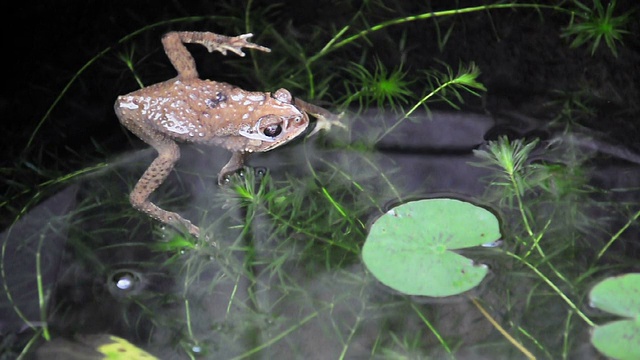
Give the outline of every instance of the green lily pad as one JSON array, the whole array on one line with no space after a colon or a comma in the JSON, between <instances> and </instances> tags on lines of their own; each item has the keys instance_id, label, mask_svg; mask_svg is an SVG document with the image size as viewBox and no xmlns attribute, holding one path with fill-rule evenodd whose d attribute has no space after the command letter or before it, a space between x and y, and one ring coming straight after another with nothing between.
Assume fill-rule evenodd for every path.
<instances>
[{"instance_id":1,"label":"green lily pad","mask_svg":"<svg viewBox=\"0 0 640 360\"><path fill-rule=\"evenodd\" d=\"M467 202L453 199L428 199L405 203L392 209L376 220L372 226L362 251L363 261L371 273L384 284L398 291L408 294L441 297L459 294L477 286L487 274L487 267L483 265L475 265L472 260L451 251L457 249L481 245L499 239L501 235L498 220L490 211Z\"/></svg>"},{"instance_id":2,"label":"green lily pad","mask_svg":"<svg viewBox=\"0 0 640 360\"><path fill-rule=\"evenodd\" d=\"M591 342L599 351L609 357L616 359L640 359L640 273L634 273L606 279L595 286L590 293L591 305L604 311L627 318L595 327L592 333Z\"/></svg>"}]
</instances>

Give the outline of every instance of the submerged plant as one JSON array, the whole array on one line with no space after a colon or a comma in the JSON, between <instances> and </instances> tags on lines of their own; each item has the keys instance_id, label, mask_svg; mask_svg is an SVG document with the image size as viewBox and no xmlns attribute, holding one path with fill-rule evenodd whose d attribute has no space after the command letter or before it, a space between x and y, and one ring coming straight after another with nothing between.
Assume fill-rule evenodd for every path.
<instances>
[{"instance_id":1,"label":"submerged plant","mask_svg":"<svg viewBox=\"0 0 640 360\"><path fill-rule=\"evenodd\" d=\"M519 139L512 141L505 137L501 137L496 141L489 142L487 150L477 150L473 152L482 161L471 165L482 166L497 166L500 170L498 179L492 181L491 185L501 187L507 191L504 195L506 199L511 199L514 195L521 203L525 190L529 187L526 181L527 173L527 162L531 153L537 144L537 140L526 143L523 139Z\"/></svg>"},{"instance_id":2,"label":"submerged plant","mask_svg":"<svg viewBox=\"0 0 640 360\"><path fill-rule=\"evenodd\" d=\"M614 12L616 7L616 0L610 1L605 8L600 0L593 0L593 7L590 7L577 0L573 2L579 9L573 13L579 20L572 19L568 27L564 29L562 36L566 38L575 37L569 46L575 48L581 46L587 43L591 43L591 55L593 55L603 40L612 53L617 57L617 51L616 42L622 42L623 35L630 32L624 29L630 19L631 12L627 12L619 16L614 16Z\"/></svg>"},{"instance_id":3,"label":"submerged plant","mask_svg":"<svg viewBox=\"0 0 640 360\"><path fill-rule=\"evenodd\" d=\"M596 111L592 103L592 95L590 90L586 89L575 91L569 91L555 90L551 92L552 99L545 105L552 108L558 109L555 117L551 120L551 124L557 123L570 125L577 124L586 119L590 119L596 115Z\"/></svg>"},{"instance_id":4,"label":"submerged plant","mask_svg":"<svg viewBox=\"0 0 640 360\"><path fill-rule=\"evenodd\" d=\"M357 63L353 63L346 70L351 79L344 83L348 94L343 104L347 106L352 102L357 101L361 110L371 105L375 105L379 108L383 108L387 106L396 111L400 110L402 105L406 105L413 92L409 88L412 82L407 79L408 73L402 69L402 65L389 71L380 59L375 59L375 70L372 72L364 66Z\"/></svg>"},{"instance_id":5,"label":"submerged plant","mask_svg":"<svg viewBox=\"0 0 640 360\"><path fill-rule=\"evenodd\" d=\"M345 152L318 155L305 153L308 169L292 159L286 170L297 175L256 178L251 173L223 188L199 192L202 198L215 193L215 201L194 202L175 194L186 194L189 186L206 189L216 180L202 168L192 171L185 167L174 172L176 182L187 189L172 190L163 201L174 201L201 215L212 237L210 242L179 235L154 225L158 225L129 208L124 189L104 196L90 190L75 221L81 223L95 218L96 227L74 229L68 245L82 247L87 258L103 251L119 250L115 266L137 265L148 287L139 298L117 297L127 309L119 318L126 328L150 336L132 344L158 347L158 339L174 339L168 346L183 357L247 358L254 356L268 358L278 345L292 356L306 345L296 334L297 330L317 325L322 342L334 340L343 348L338 358L351 358L358 347L358 335L378 333L368 357L417 357L434 352L428 341L435 336L446 354L476 346L499 348L498 341L466 343L443 331L448 323L433 321L434 313L450 304L422 305L413 297L382 293L378 283L371 293L371 275L359 261L367 257L362 249L371 214L385 214L389 198L400 203L407 196L401 185L401 178L380 163L380 153L350 143ZM373 23L367 11L380 0L364 1L352 20L307 30L291 23L289 33L281 27L283 14L275 3L261 10L250 0L243 9L229 5L219 16L173 19L141 28L118 41L125 46L118 56L113 47L105 48L74 76L33 132L34 136L57 102L68 92L73 81L105 55L120 58L119 67L142 87L147 64L136 60L130 39L153 28L204 20L225 21L231 33L253 32L271 44L282 45L277 57L249 57L229 63L233 74L245 80L250 74L258 90L274 90L284 85L309 101L337 97L332 105L389 108L397 114L396 123L380 125L378 141L418 110L439 101L456 109L471 95L478 96L485 88L479 80L480 70L473 64L410 72L409 66L384 64L381 59L364 62L373 47L378 50L374 31L431 19L439 30L439 18L475 12L490 12L514 8L547 9L568 15L567 1L554 5L497 2L481 6L410 14L394 13L395 18ZM488 279L526 280L517 284L525 287L527 307L521 311L522 290L507 284L504 297L483 296L471 301L485 305L488 313L498 314L494 329L503 325L521 342L549 358L556 357L555 338L564 336L563 356L574 348L575 330L585 330L578 317L593 325L581 311L585 283L600 267L578 268L579 259L560 257L559 253L580 253L572 247L578 239L561 216L574 216L573 209L585 207L578 190L584 185L583 168L572 164L531 162L537 142L501 139L476 154L499 174L491 184L500 189L500 211L512 217L500 224L508 228L505 253L517 263L505 275L499 263L489 262ZM476 219L471 227L462 210L449 214L437 210L427 217L432 223L409 232L412 237L439 221L444 231L408 245L408 257L420 266L454 258L435 269L465 279L472 277L465 267L454 268L455 261L466 260L454 252L464 231L481 230ZM592 9L574 0L580 10L564 33L578 46L591 42L592 54L603 40L615 54L629 20L628 14L614 17L615 0L607 8L598 0ZM99 166L30 188L16 183L27 194L35 194L28 206L18 207L21 217L54 185L64 185L84 172L94 173ZM530 319L559 309L567 314L564 332L545 333L532 325ZM577 95L562 105L562 116L572 119L588 114L588 103ZM388 262L391 252L398 249L397 243L377 249L380 269L408 265L406 258ZM37 297L41 304L42 320L63 318L62 312L47 313L47 288L40 286ZM599 253L596 260L618 241L625 229L636 225L640 213L636 213ZM424 273L412 272L401 280L431 281L428 268ZM438 39L440 51L454 33L453 24ZM345 74L351 78L344 80L346 95L338 94L331 84L342 85L338 77ZM110 216L103 207L106 199L120 199ZM136 255L150 244L151 255L142 263ZM132 184L135 179L127 174L108 178ZM500 293L495 281L478 290ZM483 254L479 261L494 260L498 250ZM50 338L45 326L33 338ZM545 305L552 301L564 304L549 311ZM590 213L583 218L593 229L595 221ZM418 318L420 328L405 326ZM387 312L403 305L410 311ZM348 63L345 73L333 69ZM62 308L75 313L75 303ZM38 170L43 161L30 159ZM4 201L4 206L15 206L15 201ZM56 178L39 171L42 177Z\"/></svg>"},{"instance_id":6,"label":"submerged plant","mask_svg":"<svg viewBox=\"0 0 640 360\"><path fill-rule=\"evenodd\" d=\"M464 94L467 93L476 96L480 96L480 91L486 91L486 87L477 80L481 73L478 67L474 62L467 65L459 64L458 69L455 73L452 67L443 63L445 70L444 72L436 69L425 71L429 85L430 92L425 95L418 103L407 112L406 116L408 116L420 106L424 104L428 101L441 101L445 102L453 108L459 111L459 104L464 104Z\"/></svg>"},{"instance_id":7,"label":"submerged plant","mask_svg":"<svg viewBox=\"0 0 640 360\"><path fill-rule=\"evenodd\" d=\"M376 141L379 141L390 133L400 125L403 121L407 119L417 110L422 107L429 109L426 104L432 101L441 101L445 102L455 109L460 109L456 103L464 103L464 93L468 93L475 96L480 96L479 91L486 91L486 87L476 79L481 74L479 69L473 62L467 66L460 64L456 74L449 65L444 64L446 72L443 72L436 69L425 71L428 92L397 120L393 125L389 127L380 135Z\"/></svg>"}]
</instances>

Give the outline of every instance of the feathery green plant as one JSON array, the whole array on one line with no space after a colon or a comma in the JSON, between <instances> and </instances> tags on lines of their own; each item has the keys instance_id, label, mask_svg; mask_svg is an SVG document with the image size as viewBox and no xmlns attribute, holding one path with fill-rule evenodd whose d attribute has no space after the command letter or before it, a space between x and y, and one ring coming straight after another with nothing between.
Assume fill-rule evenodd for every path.
<instances>
[{"instance_id":1,"label":"feathery green plant","mask_svg":"<svg viewBox=\"0 0 640 360\"><path fill-rule=\"evenodd\" d=\"M365 109L374 106L381 109L389 107L392 111L397 112L402 111L402 106L407 104L411 98L413 94L410 87L413 81L407 79L409 72L402 70L402 65L389 71L379 58L375 59L375 68L373 72L369 71L366 67L360 64L353 63L345 69L348 77L343 81L347 95L341 102L344 106L348 106L355 101L359 104L359 109Z\"/></svg>"},{"instance_id":2,"label":"feathery green plant","mask_svg":"<svg viewBox=\"0 0 640 360\"><path fill-rule=\"evenodd\" d=\"M567 38L574 38L571 42L570 46L575 48L590 42L591 55L593 55L603 40L614 56L618 56L616 42L622 43L623 35L630 33L625 28L631 18L631 12L627 12L615 17L616 0L609 1L605 8L600 0L593 0L593 7L586 6L581 0L574 0L573 3L577 9L571 12L573 15L569 24L563 31L562 37Z\"/></svg>"},{"instance_id":3,"label":"feathery green plant","mask_svg":"<svg viewBox=\"0 0 640 360\"><path fill-rule=\"evenodd\" d=\"M177 293L154 293L157 303L135 298L129 305L143 310L137 318L124 316L122 321L134 324L148 318L155 329L176 329L173 335L188 357L195 358L194 346L202 344L198 337L229 336L230 342L241 342L239 333L253 325L256 334L263 330L265 341L239 355L248 357L293 334L300 327L327 317L343 347L341 354L345 358L353 338L378 307L391 308L409 304L422 328L412 332L400 327L387 334L383 321L371 356L388 353L406 356L425 349L423 336L435 336L445 352L453 357L455 342L445 339L429 311L413 300L389 295L378 303L366 297L367 274L345 269L357 265L368 217L385 212L385 201L401 202L405 198L390 170L381 168L370 149L362 147L356 155L314 158L305 153L306 176L289 176L277 181L268 174L258 181L250 172L219 191L210 208L227 206L221 216L212 221L211 208L202 209L206 231L225 242L206 242L168 232L170 240L153 245L164 271L169 268L182 287ZM479 78L481 70L472 63L454 68L444 63L445 70L391 67L377 57L368 68L364 59L372 58L369 43L375 32L394 40L382 30L415 22L478 12L520 9L545 10L574 15L561 36L572 39L572 48L589 44L593 55L603 41L615 56L625 34L631 12L615 15L616 0L605 6L598 0L590 7L576 0L574 9L567 8L568 1L555 6L533 3L498 2L481 6L404 15L370 24L367 16L371 6L388 11L381 2L365 1L347 24L315 29L301 36L283 37L267 19L282 10L275 4L257 10L250 0L245 9L227 4L234 17L216 16L177 18L145 26L119 40L118 45L129 46L118 56L113 46L105 48L80 69L63 90L36 127L23 152L32 152L35 135L61 99L68 95L73 82L103 57L120 61L121 71L142 86L148 81L140 70L148 63L134 60L132 37L159 27L214 19L232 24L230 30L256 33L256 43L261 36L281 46L281 56L258 56L229 63L268 91L284 85L310 101L335 97L334 107L343 108L356 103L361 111L364 107L391 108L400 119L390 127L381 129L380 140L416 111L439 100L458 110L468 95L477 96L485 89ZM561 164L531 163L536 142L501 139L475 155L498 175L490 185L501 190L497 205L506 216L515 243L505 253L522 266L515 275L535 282L526 301L528 310L535 311L537 299L558 298L569 308L563 337L570 343L576 317L590 325L594 324L581 310L586 281L601 267L578 268L580 261L559 262L561 252L579 252L575 233L562 238L556 244L548 241L561 230L556 213L543 211L550 206L560 208L564 215L574 216L585 184L583 168ZM334 309L346 295L329 294L330 300L316 298L303 282L318 279L324 271L337 276L330 280L356 290L345 297L361 306L344 332L340 325L348 320L335 316ZM54 185L67 185L81 173L95 173L105 164L60 176L50 175L36 163L30 166L41 176L54 178L33 189L17 187L21 195L33 193L32 202L16 209L16 219L26 214ZM221 292L229 298L224 320L214 325L199 318L198 309ZM167 236L165 230L154 232L151 238L146 227L137 226L133 235L113 226L93 232L83 229L71 234L90 243L96 240L95 234L113 231L120 237L142 234L154 240ZM301 318L271 311L294 294L310 300L302 305L322 303L313 310L297 309ZM545 354L557 354L531 328L513 323L513 331ZM626 225L612 236L596 257L601 258L628 227L632 226L640 214L632 212ZM588 104L579 99L567 102L562 112L575 117L575 111L588 111ZM513 312L510 288L496 312ZM91 207L105 204L96 194L84 203L78 217ZM156 223L131 210L121 216L148 224ZM453 31L453 25L437 38L442 51ZM157 309L165 309L177 304L180 316L157 314ZM44 289L38 289L43 319L47 319ZM271 303L260 294L267 289L279 297ZM171 199L185 201L185 192L167 193ZM100 250L133 245L127 243L96 247ZM14 198L8 197L0 203L6 210ZM239 295L243 283L248 283L246 294ZM221 271L214 276L209 275L213 266ZM201 183L208 184L212 179L202 176ZM121 193L119 199L126 204L126 194ZM341 56L327 56L341 49ZM34 339L50 336L41 332Z\"/></svg>"}]
</instances>

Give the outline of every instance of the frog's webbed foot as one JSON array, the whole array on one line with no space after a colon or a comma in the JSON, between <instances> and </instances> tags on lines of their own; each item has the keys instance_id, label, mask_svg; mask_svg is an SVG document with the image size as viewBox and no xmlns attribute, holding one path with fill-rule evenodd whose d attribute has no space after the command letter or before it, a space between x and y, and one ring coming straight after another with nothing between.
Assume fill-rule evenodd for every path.
<instances>
[{"instance_id":1,"label":"frog's webbed foot","mask_svg":"<svg viewBox=\"0 0 640 360\"><path fill-rule=\"evenodd\" d=\"M242 48L249 48L267 52L272 51L268 48L248 41L246 41L254 35L249 33L231 37L209 33L203 33L203 38L201 44L207 48L209 52L217 51L225 55L228 50L244 58L245 54L242 50Z\"/></svg>"},{"instance_id":2,"label":"frog's webbed foot","mask_svg":"<svg viewBox=\"0 0 640 360\"><path fill-rule=\"evenodd\" d=\"M321 130L330 130L333 125L346 129L348 127L340 121L345 113L343 113L336 115L325 109L316 105L314 105L297 98L295 98L295 105L302 110L311 115L315 117L317 121L315 128L307 135L307 137L312 136Z\"/></svg>"},{"instance_id":3,"label":"frog's webbed foot","mask_svg":"<svg viewBox=\"0 0 640 360\"><path fill-rule=\"evenodd\" d=\"M341 114L336 115L332 113L328 113L332 116L325 116L321 114L315 114L317 121L314 129L310 132L308 136L312 136L321 130L329 131L334 125L343 129L347 129L346 125L340 121L344 115L344 113L339 113Z\"/></svg>"},{"instance_id":4,"label":"frog's webbed foot","mask_svg":"<svg viewBox=\"0 0 640 360\"><path fill-rule=\"evenodd\" d=\"M139 202L133 199L137 196L132 193L130 197L132 204L136 209L165 224L167 224L177 229L184 230L198 239L200 236L200 229L182 216L174 212L170 212L160 208L156 205L146 200L142 202Z\"/></svg>"}]
</instances>

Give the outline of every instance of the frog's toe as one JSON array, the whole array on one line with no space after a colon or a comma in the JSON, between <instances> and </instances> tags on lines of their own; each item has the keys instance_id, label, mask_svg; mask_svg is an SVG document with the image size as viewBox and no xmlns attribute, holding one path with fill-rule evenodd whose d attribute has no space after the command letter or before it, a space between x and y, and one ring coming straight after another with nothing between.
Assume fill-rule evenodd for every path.
<instances>
[{"instance_id":1,"label":"frog's toe","mask_svg":"<svg viewBox=\"0 0 640 360\"><path fill-rule=\"evenodd\" d=\"M236 175L241 178L244 178L244 168L240 168L235 170L223 173L221 173L218 177L218 184L222 186L227 185L231 182L231 178L235 175Z\"/></svg>"},{"instance_id":2,"label":"frog's toe","mask_svg":"<svg viewBox=\"0 0 640 360\"><path fill-rule=\"evenodd\" d=\"M230 181L230 174L226 173L227 174L220 174L218 177L218 185L222 186L227 185Z\"/></svg>"},{"instance_id":3,"label":"frog's toe","mask_svg":"<svg viewBox=\"0 0 640 360\"><path fill-rule=\"evenodd\" d=\"M189 233L195 237L198 238L200 238L200 231L199 227L198 227L194 225L190 224L190 226L188 229Z\"/></svg>"}]
</instances>

